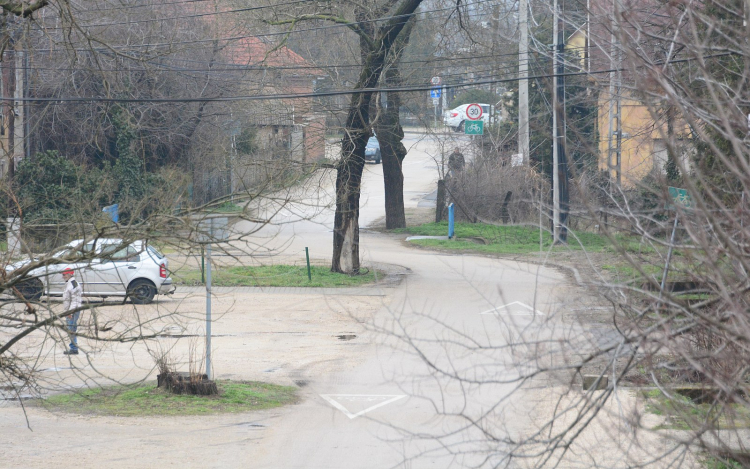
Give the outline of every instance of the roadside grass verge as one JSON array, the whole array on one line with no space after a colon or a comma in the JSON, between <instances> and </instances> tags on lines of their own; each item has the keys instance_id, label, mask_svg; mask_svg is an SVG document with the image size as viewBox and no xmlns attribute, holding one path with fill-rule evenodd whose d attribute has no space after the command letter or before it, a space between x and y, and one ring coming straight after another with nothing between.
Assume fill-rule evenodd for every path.
<instances>
[{"instance_id":1,"label":"roadside grass verge","mask_svg":"<svg viewBox=\"0 0 750 469\"><path fill-rule=\"evenodd\" d=\"M227 214L240 213L244 211L244 207L242 205L238 205L228 201L219 205L212 207L208 210L211 213Z\"/></svg>"},{"instance_id":2,"label":"roadside grass verge","mask_svg":"<svg viewBox=\"0 0 750 469\"><path fill-rule=\"evenodd\" d=\"M278 265L271 266L240 266L212 268L212 285L232 287L237 286L305 287L350 287L373 283L383 276L381 272L370 270L359 275L349 275L331 272L329 267L317 266L311 266L311 282L308 278L306 266ZM201 269L181 268L171 274L173 280L178 284L192 286L202 285Z\"/></svg>"},{"instance_id":3,"label":"roadside grass verge","mask_svg":"<svg viewBox=\"0 0 750 469\"><path fill-rule=\"evenodd\" d=\"M733 404L718 405L711 403L697 403L685 396L675 393L668 397L658 390L650 390L645 393L646 401L646 411L655 415L663 416L666 421L655 429L687 430L704 428L710 424L712 428L723 429L750 428L750 409L743 405Z\"/></svg>"},{"instance_id":4,"label":"roadside grass verge","mask_svg":"<svg viewBox=\"0 0 750 469\"><path fill-rule=\"evenodd\" d=\"M552 235L544 229L541 234L541 251L556 254L568 252L584 252L601 254L599 267L613 276L620 282L644 282L646 277L660 283L663 273L666 248L659 247L657 252L654 246L643 241L640 237L624 233L617 233L611 238L595 233L569 231L567 245L552 245ZM480 223L456 223L454 240L431 239L413 240L409 242L431 249L505 255L510 254L523 255L540 253L540 231L538 226L504 225L492 225ZM668 278L669 281L678 281L695 277L700 271L700 265L690 258L693 253L674 250ZM428 236L446 236L448 231L448 222L422 224L402 229L391 230L394 233ZM623 251L638 262L643 275L621 255Z\"/></svg>"},{"instance_id":5,"label":"roadside grass verge","mask_svg":"<svg viewBox=\"0 0 750 469\"><path fill-rule=\"evenodd\" d=\"M49 410L89 415L124 416L129 417L148 416L202 415L216 413L236 413L267 409L294 403L297 399L296 388L257 382L223 381L216 381L220 394L213 396L178 395L157 387L155 383L143 384L136 386L119 386L103 388L88 389L71 393L55 395L39 401L39 405Z\"/></svg>"},{"instance_id":6,"label":"roadside grass verge","mask_svg":"<svg viewBox=\"0 0 750 469\"><path fill-rule=\"evenodd\" d=\"M742 463L731 459L721 459L713 457L709 457L703 461L704 467L707 469L742 469L743 467Z\"/></svg>"},{"instance_id":7,"label":"roadside grass verge","mask_svg":"<svg viewBox=\"0 0 750 469\"><path fill-rule=\"evenodd\" d=\"M522 254L538 252L540 248L540 231L538 227L517 225L492 225L480 223L455 223L455 240L413 240L415 244L458 250L472 249L480 252L513 253ZM552 235L544 229L541 234L541 250L552 250L556 252L570 250L586 250L592 252L616 252L615 247L607 237L594 233L568 231L568 245L552 246ZM448 232L448 222L426 224L394 230L392 232L428 236L445 236ZM641 243L637 237L618 235L614 238L619 247L629 252L647 253L654 252L652 248Z\"/></svg>"}]
</instances>

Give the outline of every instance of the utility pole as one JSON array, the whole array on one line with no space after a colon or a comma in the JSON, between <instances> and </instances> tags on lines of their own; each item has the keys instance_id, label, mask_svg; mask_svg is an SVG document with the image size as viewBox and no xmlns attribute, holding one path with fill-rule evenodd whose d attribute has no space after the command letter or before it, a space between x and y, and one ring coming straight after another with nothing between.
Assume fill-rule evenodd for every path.
<instances>
[{"instance_id":1,"label":"utility pole","mask_svg":"<svg viewBox=\"0 0 750 469\"><path fill-rule=\"evenodd\" d=\"M559 183L558 165L559 159L557 141L558 138L557 113L558 102L556 76L557 78L557 61L558 57L557 52L558 26L558 0L553 0L553 45L552 50L553 86L553 107L552 112L553 116L553 163L552 167L553 191L553 243L557 244L559 240L560 214Z\"/></svg>"},{"instance_id":2,"label":"utility pole","mask_svg":"<svg viewBox=\"0 0 750 469\"><path fill-rule=\"evenodd\" d=\"M553 35L554 39L553 52L553 74L554 78L553 89L553 219L553 243L558 244L567 242L567 222L569 201L568 188L568 175L565 148L565 106L564 57L564 25L559 11L558 0L553 0Z\"/></svg>"},{"instance_id":3,"label":"utility pole","mask_svg":"<svg viewBox=\"0 0 750 469\"><path fill-rule=\"evenodd\" d=\"M7 180L12 181L15 177L17 166L23 156L23 146L19 144L16 117L19 103L18 70L19 65L14 38L10 32L9 18L3 14L2 23L2 39L7 45L5 52L0 58L0 72L2 76L2 94L4 98L1 108L3 117L2 128L5 139L5 156L8 162L7 173ZM21 220L13 200L8 198L8 217L6 221L7 245L7 252L10 257L15 257L21 255Z\"/></svg>"},{"instance_id":4,"label":"utility pole","mask_svg":"<svg viewBox=\"0 0 750 469\"><path fill-rule=\"evenodd\" d=\"M528 0L519 0L519 28L520 32L519 45L519 80L518 84L519 88L518 94L519 98L519 142L518 151L522 156L523 165L529 165L530 151L529 116L528 71Z\"/></svg>"},{"instance_id":5,"label":"utility pole","mask_svg":"<svg viewBox=\"0 0 750 469\"><path fill-rule=\"evenodd\" d=\"M20 41L15 41L13 45L15 52L13 59L14 61L14 88L13 92L14 100L13 105L14 125L12 150L15 169L17 169L20 163L26 155L26 117L25 113L26 109L25 96L25 82L24 78L25 68L25 52L20 45Z\"/></svg>"},{"instance_id":6,"label":"utility pole","mask_svg":"<svg viewBox=\"0 0 750 469\"><path fill-rule=\"evenodd\" d=\"M618 11L617 4L617 0L613 0L613 12L610 40L610 69L612 70L609 75L609 101L608 124L608 133L607 138L608 144L607 161L610 175L614 171L617 184L619 187L622 183L621 168L621 152L622 136L621 113L621 78L619 54L619 49L616 38L616 28Z\"/></svg>"}]
</instances>

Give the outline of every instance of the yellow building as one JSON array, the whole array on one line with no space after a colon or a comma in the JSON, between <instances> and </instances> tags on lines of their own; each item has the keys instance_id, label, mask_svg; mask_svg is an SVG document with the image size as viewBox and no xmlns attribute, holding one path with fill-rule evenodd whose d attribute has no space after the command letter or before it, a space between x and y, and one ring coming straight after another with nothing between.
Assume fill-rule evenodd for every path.
<instances>
[{"instance_id":1,"label":"yellow building","mask_svg":"<svg viewBox=\"0 0 750 469\"><path fill-rule=\"evenodd\" d=\"M652 172L664 175L667 158L667 126L664 118L658 115L656 105L651 109L640 100L634 98L623 92L620 98L620 105L622 137L620 143L620 183L625 188L632 188L641 180ZM617 145L616 117L610 129L609 111L616 112L616 107L607 90L600 92L598 109L599 148L600 152L599 165L600 170L608 170L613 180L617 180L617 156L614 150ZM689 129L683 120L674 124L674 144L678 145L689 137ZM686 151L679 151L683 167L689 168L689 160Z\"/></svg>"}]
</instances>

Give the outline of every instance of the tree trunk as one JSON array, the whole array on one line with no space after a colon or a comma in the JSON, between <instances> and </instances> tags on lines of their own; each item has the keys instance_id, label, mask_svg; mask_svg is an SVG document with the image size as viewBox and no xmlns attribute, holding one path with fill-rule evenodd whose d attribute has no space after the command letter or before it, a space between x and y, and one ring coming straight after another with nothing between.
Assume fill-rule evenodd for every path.
<instances>
[{"instance_id":1,"label":"tree trunk","mask_svg":"<svg viewBox=\"0 0 750 469\"><path fill-rule=\"evenodd\" d=\"M443 220L443 215L445 208L445 199L446 201L445 192L445 180L441 179L437 182L436 208L435 215L435 222L438 223Z\"/></svg>"},{"instance_id":2,"label":"tree trunk","mask_svg":"<svg viewBox=\"0 0 750 469\"><path fill-rule=\"evenodd\" d=\"M369 93L354 96L347 120L347 133L342 140L342 157L337 168L336 189L336 208L333 235L333 245L332 272L355 274L359 273L360 266L359 253L359 227L358 222L361 181L364 164L364 151L370 132L361 124L367 120L369 102L371 98ZM355 100L367 101L368 105L354 104Z\"/></svg>"},{"instance_id":3,"label":"tree trunk","mask_svg":"<svg viewBox=\"0 0 750 469\"><path fill-rule=\"evenodd\" d=\"M407 152L402 142L404 135L399 113L401 101L399 92L387 92L385 103L382 98L378 104L379 115L374 127L380 144L384 182L385 196L386 229L406 228L403 190L403 175L402 164ZM399 87L402 83L399 67L400 59L405 48L408 44L414 21L410 20L406 25L394 46L394 54L390 66L386 70L383 82L387 88Z\"/></svg>"},{"instance_id":4,"label":"tree trunk","mask_svg":"<svg viewBox=\"0 0 750 469\"><path fill-rule=\"evenodd\" d=\"M358 223L361 182L365 161L364 154L367 141L370 135L368 127L369 111L372 93L360 93L352 96L345 129L345 134L342 140L341 158L337 166L336 191L336 208L333 233L333 245L332 272L358 274L360 269L359 248L359 227ZM378 69L377 58L370 54L361 74L357 89L373 87L377 82L378 73L374 73L372 69Z\"/></svg>"},{"instance_id":5,"label":"tree trunk","mask_svg":"<svg viewBox=\"0 0 750 469\"><path fill-rule=\"evenodd\" d=\"M380 113L375 129L381 150L385 195L386 229L405 228L406 226L403 191L403 179L402 163L406 155L407 151L402 142L404 135L399 119L400 95L396 92L388 92L388 98L387 107L379 106Z\"/></svg>"},{"instance_id":6,"label":"tree trunk","mask_svg":"<svg viewBox=\"0 0 750 469\"><path fill-rule=\"evenodd\" d=\"M365 146L370 135L369 126L369 110L373 92L367 91L353 94L351 100L345 127L345 135L342 140L341 158L337 166L336 193L336 212L334 221L332 271L341 273L358 274L360 269L359 250L359 227L358 223L361 180L365 162L364 155ZM411 16L423 0L404 0L393 12L391 19L383 26L378 29L377 37L373 37L370 32L374 26L371 22L361 23L358 27L360 38L360 49L363 59L362 69L354 90L365 90L374 88L380 80L384 65L406 23L403 18Z\"/></svg>"}]
</instances>

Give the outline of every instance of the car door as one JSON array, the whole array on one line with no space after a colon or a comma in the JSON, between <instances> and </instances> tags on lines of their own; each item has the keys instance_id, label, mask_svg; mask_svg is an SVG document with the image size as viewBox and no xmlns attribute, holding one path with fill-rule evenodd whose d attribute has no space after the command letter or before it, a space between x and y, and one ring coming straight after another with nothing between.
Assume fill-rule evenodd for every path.
<instances>
[{"instance_id":1,"label":"car door","mask_svg":"<svg viewBox=\"0 0 750 469\"><path fill-rule=\"evenodd\" d=\"M97 281L100 286L100 295L125 295L127 287L135 275L140 264L140 254L134 245L130 245L123 247L120 245L111 245L104 248L101 258L99 263L93 266Z\"/></svg>"},{"instance_id":2,"label":"car door","mask_svg":"<svg viewBox=\"0 0 750 469\"><path fill-rule=\"evenodd\" d=\"M62 275L63 270L70 268L74 270L76 279L81 283L85 295L87 291L86 282L87 273L91 263L90 257L94 255L93 251L95 247L93 241L79 246L72 243L63 250L54 254L53 257L60 259L70 258L74 259L87 258L78 262L55 264L45 267L44 276L46 280L48 294L53 295L61 295L64 291L66 283Z\"/></svg>"},{"instance_id":3,"label":"car door","mask_svg":"<svg viewBox=\"0 0 750 469\"><path fill-rule=\"evenodd\" d=\"M76 271L77 278L81 281L84 295L99 295L106 291L106 282L99 274L102 262L101 259L102 252L106 249L107 244L105 244L100 240L96 241L92 241L83 246L82 250L88 258L84 261L79 263L79 267Z\"/></svg>"}]
</instances>

